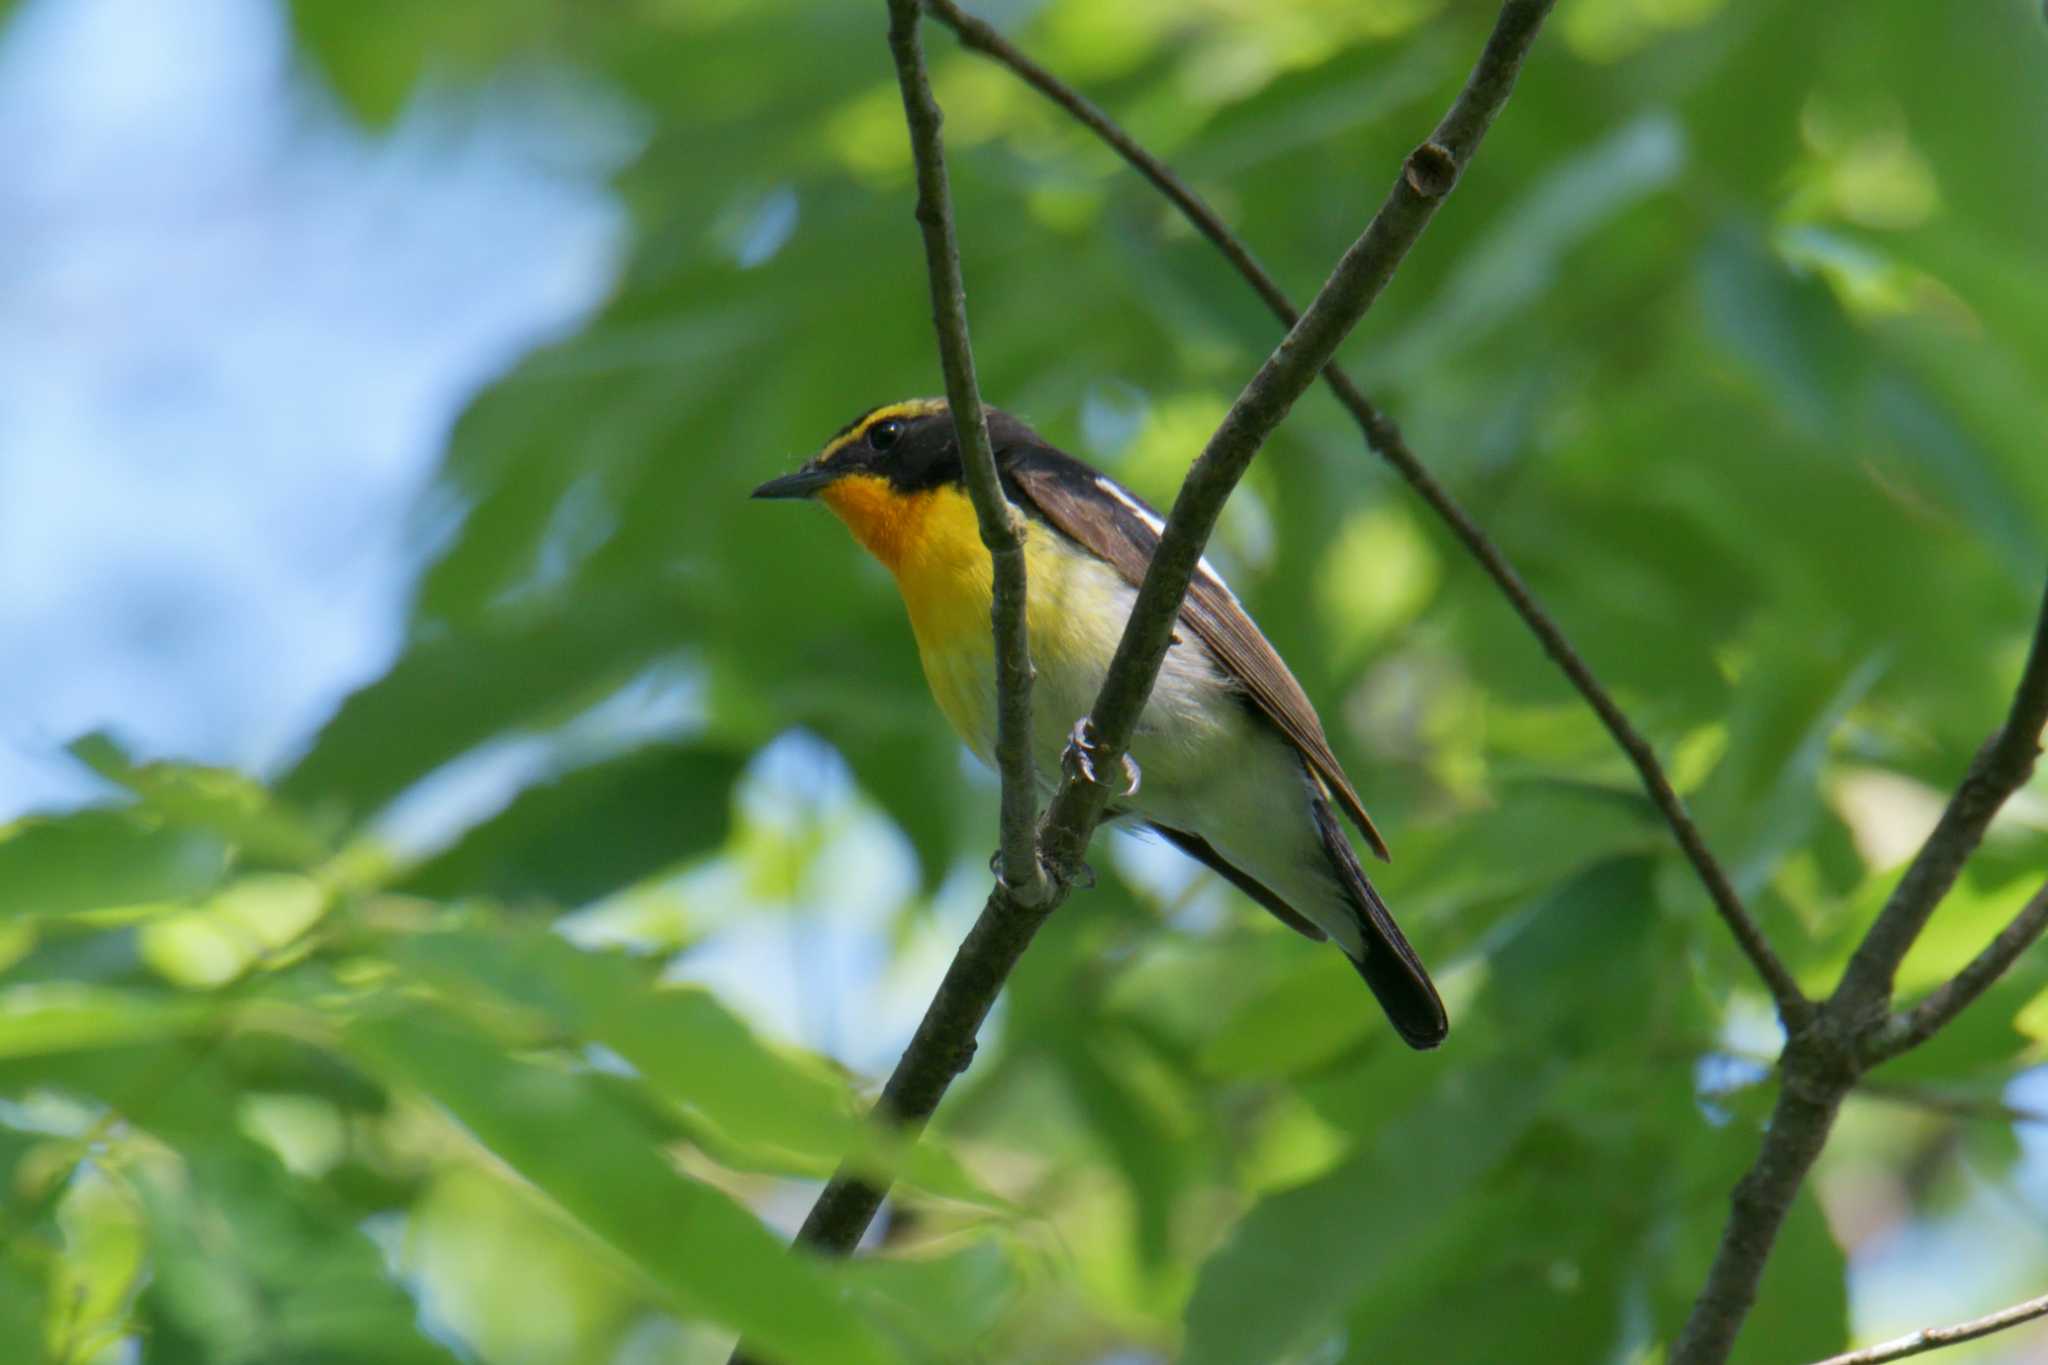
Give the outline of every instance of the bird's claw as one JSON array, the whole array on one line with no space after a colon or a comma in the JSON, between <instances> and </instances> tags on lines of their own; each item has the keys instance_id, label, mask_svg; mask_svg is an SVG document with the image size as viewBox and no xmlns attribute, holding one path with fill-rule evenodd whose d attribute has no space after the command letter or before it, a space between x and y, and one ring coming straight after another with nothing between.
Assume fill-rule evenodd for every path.
<instances>
[{"instance_id":1,"label":"bird's claw","mask_svg":"<svg viewBox=\"0 0 2048 1365\"><path fill-rule=\"evenodd\" d=\"M1062 766L1092 784L1101 785L1095 769L1094 758L1100 746L1095 737L1092 719L1084 714L1069 732L1067 745L1062 754ZM1127 751L1120 759L1126 782L1122 795L1127 798L1137 795L1142 775L1140 767Z\"/></svg>"}]
</instances>

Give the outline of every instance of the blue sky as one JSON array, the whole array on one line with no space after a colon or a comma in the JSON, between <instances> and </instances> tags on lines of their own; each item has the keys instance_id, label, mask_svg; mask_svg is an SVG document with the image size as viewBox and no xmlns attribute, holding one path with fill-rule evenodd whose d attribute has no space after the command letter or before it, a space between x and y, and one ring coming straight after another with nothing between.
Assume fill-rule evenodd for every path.
<instances>
[{"instance_id":1,"label":"blue sky","mask_svg":"<svg viewBox=\"0 0 2048 1365\"><path fill-rule=\"evenodd\" d=\"M0 141L11 163L0 188L0 374L0 794L0 819L89 796L93 784L60 750L77 733L107 726L142 752L272 769L296 750L347 690L379 674L395 654L423 541L420 506L446 432L468 397L534 343L581 320L609 288L623 242L624 221L603 180L631 140L624 112L558 79L420 97L388 132L359 130L302 69L280 4L255 0L24 0L0 40Z\"/></svg>"}]
</instances>

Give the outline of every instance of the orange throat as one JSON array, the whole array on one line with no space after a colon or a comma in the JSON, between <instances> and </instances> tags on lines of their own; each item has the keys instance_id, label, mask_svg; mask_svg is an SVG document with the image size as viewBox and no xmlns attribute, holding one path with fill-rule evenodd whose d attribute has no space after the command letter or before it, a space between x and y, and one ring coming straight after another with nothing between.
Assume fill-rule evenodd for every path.
<instances>
[{"instance_id":1,"label":"orange throat","mask_svg":"<svg viewBox=\"0 0 2048 1365\"><path fill-rule=\"evenodd\" d=\"M857 540L894 575L928 668L934 655L961 650L978 659L991 648L988 632L992 569L971 502L956 484L906 494L893 489L883 477L855 474L835 481L819 496L849 528Z\"/></svg>"},{"instance_id":2,"label":"orange throat","mask_svg":"<svg viewBox=\"0 0 2048 1365\"><path fill-rule=\"evenodd\" d=\"M893 489L885 478L863 474L840 478L821 491L819 497L849 528L857 540L888 569L900 575L923 530L934 500L935 489L906 495Z\"/></svg>"}]
</instances>

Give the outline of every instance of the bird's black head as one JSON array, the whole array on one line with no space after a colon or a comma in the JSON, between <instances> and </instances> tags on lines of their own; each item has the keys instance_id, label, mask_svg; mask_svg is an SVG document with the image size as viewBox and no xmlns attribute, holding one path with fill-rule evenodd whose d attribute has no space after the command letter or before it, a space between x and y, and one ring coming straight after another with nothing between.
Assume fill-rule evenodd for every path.
<instances>
[{"instance_id":1,"label":"bird's black head","mask_svg":"<svg viewBox=\"0 0 2048 1365\"><path fill-rule=\"evenodd\" d=\"M752 494L759 498L808 498L843 478L860 475L884 479L895 493L910 493L962 481L963 469L953 420L945 399L914 399L873 408L837 432L822 450L797 472L765 483ZM1001 415L990 411L992 427Z\"/></svg>"}]
</instances>

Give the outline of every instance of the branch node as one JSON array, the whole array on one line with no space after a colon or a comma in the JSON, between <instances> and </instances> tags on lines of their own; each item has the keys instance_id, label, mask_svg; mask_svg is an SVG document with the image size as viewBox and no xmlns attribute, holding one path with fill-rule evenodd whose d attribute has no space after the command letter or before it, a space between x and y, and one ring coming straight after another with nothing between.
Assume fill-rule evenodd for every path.
<instances>
[{"instance_id":1,"label":"branch node","mask_svg":"<svg viewBox=\"0 0 2048 1365\"><path fill-rule=\"evenodd\" d=\"M1451 151L1435 141L1426 141L1412 151L1405 163L1403 173L1406 183L1418 195L1427 200L1438 200L1449 194L1455 185L1461 168Z\"/></svg>"},{"instance_id":2,"label":"branch node","mask_svg":"<svg viewBox=\"0 0 2048 1365\"><path fill-rule=\"evenodd\" d=\"M1037 910L1058 899L1059 884L1054 872L1037 853L1035 838L1033 845L1033 875L1028 879L1013 880L1005 874L1005 851L999 847L990 857L989 870L1000 893L1010 901L1026 909Z\"/></svg>"},{"instance_id":3,"label":"branch node","mask_svg":"<svg viewBox=\"0 0 2048 1365\"><path fill-rule=\"evenodd\" d=\"M1855 1020L1838 1019L1833 1012L1823 1009L1816 1011L1808 1025L1787 1041L1781 1064L1781 1086L1799 1098L1813 1104L1833 1107L1852 1088L1863 1070L1863 1040L1871 1029Z\"/></svg>"}]
</instances>

